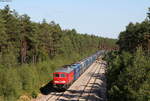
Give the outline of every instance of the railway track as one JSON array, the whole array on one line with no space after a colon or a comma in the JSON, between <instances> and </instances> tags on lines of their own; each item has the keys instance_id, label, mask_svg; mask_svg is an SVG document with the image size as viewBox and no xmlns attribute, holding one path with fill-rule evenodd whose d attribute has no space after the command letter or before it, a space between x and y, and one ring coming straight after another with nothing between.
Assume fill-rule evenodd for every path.
<instances>
[{"instance_id":1,"label":"railway track","mask_svg":"<svg viewBox=\"0 0 150 101\"><path fill-rule=\"evenodd\" d=\"M78 99L79 100L88 100L91 95L93 88L97 78L97 74L99 73L101 68L101 63L99 67L99 64L95 72L95 74L94 72L90 79L88 83L85 87L84 90Z\"/></svg>"},{"instance_id":2,"label":"railway track","mask_svg":"<svg viewBox=\"0 0 150 101\"><path fill-rule=\"evenodd\" d=\"M97 78L99 75L102 69L102 67L104 67L100 61L97 62L99 63L94 62L79 78L79 79L72 84L65 92L52 92L48 95L43 97L43 98L36 100L33 101L78 101L82 100L86 101L90 99L93 99L94 97L94 93L93 93L95 89L95 85L93 85L99 82L99 80L97 80ZM94 100L92 101L96 101L98 100Z\"/></svg>"},{"instance_id":3,"label":"railway track","mask_svg":"<svg viewBox=\"0 0 150 101\"><path fill-rule=\"evenodd\" d=\"M60 97L58 101L66 100L70 101L68 100L74 100L74 101L78 100L77 97L78 99L83 91L84 93L85 86L90 82L88 81L92 78L91 77L93 74L97 69L98 68L94 68L97 67L97 64L94 63L93 66L90 67L94 67L92 70L90 68L89 71L82 75L81 78L79 78L67 91L63 94L64 95ZM90 76L87 76L88 75Z\"/></svg>"},{"instance_id":4,"label":"railway track","mask_svg":"<svg viewBox=\"0 0 150 101\"><path fill-rule=\"evenodd\" d=\"M67 94L68 92L68 90L67 91L59 93L55 93L55 95L54 96L50 96L48 99L48 100L45 101L57 101L66 100L64 99L68 100L64 97L69 94ZM77 83L77 81L80 82L78 80L80 80L81 77L82 79L85 75L86 74L90 72L89 68L88 70L84 71L86 72L82 74L79 78L79 79L72 84L74 85L69 86L71 87L67 89L72 89L70 88L73 86L78 84L74 84ZM66 97L69 97L69 99L72 98L73 94ZM96 64L92 64L91 67L95 67ZM69 91L69 93L70 93L70 92Z\"/></svg>"}]
</instances>

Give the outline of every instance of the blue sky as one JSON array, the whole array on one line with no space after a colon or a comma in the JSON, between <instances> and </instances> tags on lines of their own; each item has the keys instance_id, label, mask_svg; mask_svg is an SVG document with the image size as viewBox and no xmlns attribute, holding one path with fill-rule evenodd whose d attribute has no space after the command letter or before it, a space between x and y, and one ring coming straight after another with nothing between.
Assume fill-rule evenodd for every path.
<instances>
[{"instance_id":1,"label":"blue sky","mask_svg":"<svg viewBox=\"0 0 150 101\"><path fill-rule=\"evenodd\" d=\"M78 32L83 33L94 34L100 36L112 38L117 38L120 32L123 31L129 22L139 22L143 21L146 17L146 14L148 10L148 7L150 7L150 0L12 0L12 2L6 3L0 2L0 8L3 8L6 4L7 6L8 3L11 8L11 9L15 9L19 14L28 14L31 18L32 21L40 22L41 20L45 18L49 22L53 20L57 23L59 23L62 28L65 29L70 29L75 28Z\"/></svg>"}]
</instances>

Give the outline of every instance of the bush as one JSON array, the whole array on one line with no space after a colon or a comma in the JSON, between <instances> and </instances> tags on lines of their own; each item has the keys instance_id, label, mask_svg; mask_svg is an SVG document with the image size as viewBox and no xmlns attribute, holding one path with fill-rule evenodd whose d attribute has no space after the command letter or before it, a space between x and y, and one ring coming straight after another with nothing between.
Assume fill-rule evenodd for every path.
<instances>
[{"instance_id":1,"label":"bush","mask_svg":"<svg viewBox=\"0 0 150 101\"><path fill-rule=\"evenodd\" d=\"M21 82L19 82L20 80L18 73L16 69L0 69L0 78L1 76L0 80L1 84L0 82L0 96L4 96L4 99L8 101L11 101L17 99L15 98L21 94Z\"/></svg>"},{"instance_id":2,"label":"bush","mask_svg":"<svg viewBox=\"0 0 150 101\"><path fill-rule=\"evenodd\" d=\"M32 94L32 98L36 98L37 96L37 92L33 91Z\"/></svg>"}]
</instances>

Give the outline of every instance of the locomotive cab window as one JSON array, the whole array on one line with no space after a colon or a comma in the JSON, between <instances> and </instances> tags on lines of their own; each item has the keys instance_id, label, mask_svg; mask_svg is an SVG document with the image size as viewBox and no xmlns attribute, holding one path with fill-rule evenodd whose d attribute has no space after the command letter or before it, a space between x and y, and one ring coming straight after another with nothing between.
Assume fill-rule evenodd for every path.
<instances>
[{"instance_id":1,"label":"locomotive cab window","mask_svg":"<svg viewBox=\"0 0 150 101\"><path fill-rule=\"evenodd\" d=\"M59 77L59 74L56 74L53 76L58 77Z\"/></svg>"},{"instance_id":2,"label":"locomotive cab window","mask_svg":"<svg viewBox=\"0 0 150 101\"><path fill-rule=\"evenodd\" d=\"M65 74L61 74L61 77L66 77L66 75Z\"/></svg>"}]
</instances>

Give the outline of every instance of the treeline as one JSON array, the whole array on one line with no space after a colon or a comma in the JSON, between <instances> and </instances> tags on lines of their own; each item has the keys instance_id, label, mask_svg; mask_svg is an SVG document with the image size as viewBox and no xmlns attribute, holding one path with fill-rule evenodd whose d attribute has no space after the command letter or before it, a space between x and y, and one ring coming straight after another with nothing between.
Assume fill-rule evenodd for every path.
<instances>
[{"instance_id":1,"label":"treeline","mask_svg":"<svg viewBox=\"0 0 150 101\"><path fill-rule=\"evenodd\" d=\"M104 38L92 35L83 34L77 33L75 29L69 30L62 30L60 26L53 21L49 23L45 20L39 23L31 21L29 15L20 15L14 10L10 10L9 6L5 6L5 8L0 10L0 101L14 101L22 95L36 97L40 87L44 84L48 83L51 79L51 74L56 68L60 67L65 64L69 64L77 61L96 52L98 50L103 49L103 47L111 48L115 47L116 40L112 39Z\"/></svg>"},{"instance_id":2,"label":"treeline","mask_svg":"<svg viewBox=\"0 0 150 101\"><path fill-rule=\"evenodd\" d=\"M107 85L108 93L107 91L108 97L108 101L150 101L150 13L148 13L148 15L147 19L140 23L136 23L136 24L131 23L127 26L125 31L121 32L119 36L119 40L117 42L118 45L120 50L119 51L115 51L108 53L108 54L105 58L108 62L107 81Z\"/></svg>"},{"instance_id":3,"label":"treeline","mask_svg":"<svg viewBox=\"0 0 150 101\"><path fill-rule=\"evenodd\" d=\"M62 30L59 24L55 24L55 22L51 21L53 22L47 23L44 19L41 23L37 23L30 21L30 17L26 15L23 15L19 16L16 11L11 11L7 5L4 9L0 10L0 39L0 48L1 58L3 58L0 62L0 64L4 65L6 67L11 67L18 64L29 63L35 63L46 60L48 58L52 58L56 56L56 55L60 55L63 54L68 55L73 52L82 54L83 51L91 51L91 49L94 53L99 47L102 43L106 43L105 44L110 46L114 46L115 40L110 40L106 38L101 38L93 35L79 34L74 29L72 30ZM6 63L7 60L7 65Z\"/></svg>"}]
</instances>

